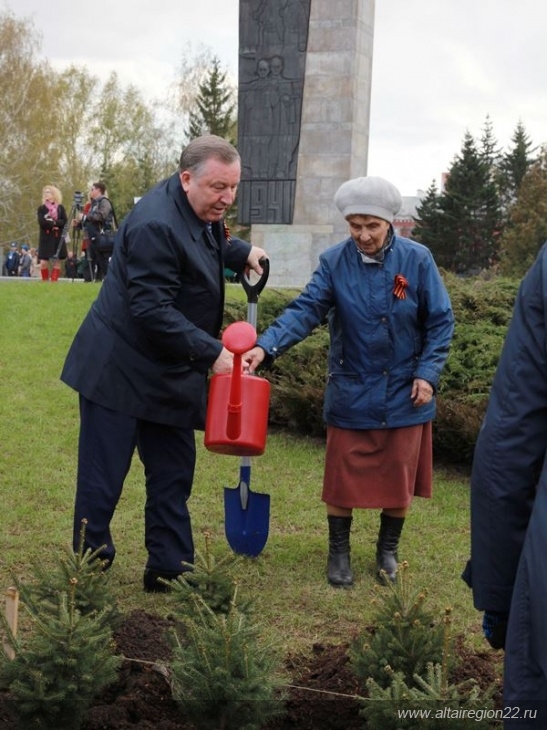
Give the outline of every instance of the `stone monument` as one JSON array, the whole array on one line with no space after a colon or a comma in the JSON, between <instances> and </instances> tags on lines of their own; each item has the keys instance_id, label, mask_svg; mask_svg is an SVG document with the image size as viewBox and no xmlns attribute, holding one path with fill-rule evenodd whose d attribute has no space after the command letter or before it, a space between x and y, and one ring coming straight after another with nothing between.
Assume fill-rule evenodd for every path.
<instances>
[{"instance_id":1,"label":"stone monument","mask_svg":"<svg viewBox=\"0 0 547 730\"><path fill-rule=\"evenodd\" d=\"M266 249L271 258L270 285L302 287L317 265L319 253L347 236L347 225L333 204L334 193L345 180L367 174L374 19L374 0L240 0L239 21L239 73L238 146L242 159L242 176L238 196L239 223L251 226L252 243Z\"/></svg>"}]
</instances>

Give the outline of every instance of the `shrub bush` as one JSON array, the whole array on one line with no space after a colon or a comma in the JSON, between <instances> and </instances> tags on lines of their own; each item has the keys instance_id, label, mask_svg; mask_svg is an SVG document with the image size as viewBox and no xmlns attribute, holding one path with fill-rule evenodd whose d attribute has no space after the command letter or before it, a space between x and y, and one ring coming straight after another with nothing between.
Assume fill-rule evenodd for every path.
<instances>
[{"instance_id":1,"label":"shrub bush","mask_svg":"<svg viewBox=\"0 0 547 730\"><path fill-rule=\"evenodd\" d=\"M459 719L458 728L492 727L490 719L495 716L493 696L496 689L495 683L483 690L474 677L459 683L452 681L453 670L459 670L453 656L453 644L450 634L452 621L450 608L446 608L441 622L426 606L427 591L413 586L407 562L400 564L397 582L385 588L377 586L376 611L373 617L374 630L364 629L353 641L350 648L350 666L367 690L369 696L361 699L361 715L366 718L366 727L372 730L413 730L418 727L439 730L447 726L447 717Z\"/></svg>"},{"instance_id":2,"label":"shrub bush","mask_svg":"<svg viewBox=\"0 0 547 730\"><path fill-rule=\"evenodd\" d=\"M368 698L363 700L361 713L366 719L366 727L370 730L444 730L449 726L449 719L458 719L457 730L483 730L499 726L495 718L499 716L495 709L492 697L493 687L483 692L474 678L458 684L450 684L443 675L442 665L429 663L423 676L415 675L413 679L414 684L409 686L401 672L389 672L390 683L388 687L381 686L372 678L367 681Z\"/></svg>"},{"instance_id":3,"label":"shrub bush","mask_svg":"<svg viewBox=\"0 0 547 730\"><path fill-rule=\"evenodd\" d=\"M414 588L408 569L408 563L403 562L399 567L397 580L384 586L376 586L376 595L372 602L376 608L373 623L375 627L372 634L366 626L352 641L349 652L351 669L364 685L371 678L379 685L386 688L392 680L386 668L393 672L401 672L406 682L411 683L414 675L423 673L428 663L438 663L442 660L445 641L445 623L435 620L435 614L426 607L427 590Z\"/></svg>"},{"instance_id":4,"label":"shrub bush","mask_svg":"<svg viewBox=\"0 0 547 730\"><path fill-rule=\"evenodd\" d=\"M519 281L498 277L490 278L482 276L464 279L443 272L446 285L450 295L455 317L455 330L450 352L440 383L437 401L437 416L433 425L434 450L437 457L456 463L471 463L474 446L487 405L490 389L518 290Z\"/></svg>"},{"instance_id":5,"label":"shrub bush","mask_svg":"<svg viewBox=\"0 0 547 730\"><path fill-rule=\"evenodd\" d=\"M254 606L250 599L239 601L237 584L232 575L233 569L242 557L229 553L217 561L210 550L209 538L206 534L204 554L196 553L198 559L192 569L184 573L171 583L176 624L170 635L174 656L169 669L172 694L184 713L198 728L254 730L264 727L268 720L285 713L285 697L282 688L281 663L271 646L264 645L260 639L259 625L253 620Z\"/></svg>"},{"instance_id":6,"label":"shrub bush","mask_svg":"<svg viewBox=\"0 0 547 730\"><path fill-rule=\"evenodd\" d=\"M52 569L40 563L34 563L35 580L27 584L14 577L24 605L31 618L31 629L21 641L13 634L2 615L7 633L7 643L15 655L11 660L5 650L3 660L0 664L0 687L8 690L16 705L21 728L77 730L82 727L93 698L105 687L115 681L122 659L115 654L113 630L121 618L109 585L109 574L104 571L105 564L99 558L99 552L84 551L85 521L83 521L78 553L66 550L66 555L60 556Z\"/></svg>"}]
</instances>

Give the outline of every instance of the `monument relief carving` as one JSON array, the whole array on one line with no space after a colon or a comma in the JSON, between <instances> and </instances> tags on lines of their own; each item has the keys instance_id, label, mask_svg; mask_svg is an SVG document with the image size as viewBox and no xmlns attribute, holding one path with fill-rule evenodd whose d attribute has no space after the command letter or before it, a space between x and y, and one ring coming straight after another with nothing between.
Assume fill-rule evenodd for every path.
<instances>
[{"instance_id":1,"label":"monument relief carving","mask_svg":"<svg viewBox=\"0 0 547 730\"><path fill-rule=\"evenodd\" d=\"M306 56L310 8L310 0L240 0L238 145L242 160L242 175L238 209L240 222L248 225L254 223L292 223Z\"/></svg>"}]
</instances>

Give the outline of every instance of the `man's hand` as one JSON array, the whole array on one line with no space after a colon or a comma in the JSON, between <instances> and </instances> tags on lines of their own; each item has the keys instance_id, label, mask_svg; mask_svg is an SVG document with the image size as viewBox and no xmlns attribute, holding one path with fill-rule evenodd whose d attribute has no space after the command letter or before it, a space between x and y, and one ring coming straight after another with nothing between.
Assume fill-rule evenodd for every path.
<instances>
[{"instance_id":1,"label":"man's hand","mask_svg":"<svg viewBox=\"0 0 547 730\"><path fill-rule=\"evenodd\" d=\"M244 370L248 370L249 374L253 375L256 369L264 359L266 354L264 350L260 346L256 346L242 355L242 359Z\"/></svg>"},{"instance_id":2,"label":"man's hand","mask_svg":"<svg viewBox=\"0 0 547 730\"><path fill-rule=\"evenodd\" d=\"M256 272L261 277L263 270L259 262L259 260L263 258L267 258L267 254L263 249L253 246L252 245L247 261L247 268L249 268Z\"/></svg>"},{"instance_id":3,"label":"man's hand","mask_svg":"<svg viewBox=\"0 0 547 730\"><path fill-rule=\"evenodd\" d=\"M225 348L223 347L222 351L217 359L213 364L211 368L213 374L231 374L233 367L233 354Z\"/></svg>"}]
</instances>

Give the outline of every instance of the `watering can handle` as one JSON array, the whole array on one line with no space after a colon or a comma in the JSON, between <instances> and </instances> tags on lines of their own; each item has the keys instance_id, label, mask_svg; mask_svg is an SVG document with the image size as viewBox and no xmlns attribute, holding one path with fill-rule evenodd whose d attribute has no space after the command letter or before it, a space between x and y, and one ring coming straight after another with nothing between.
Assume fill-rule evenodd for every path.
<instances>
[{"instance_id":1,"label":"watering can handle","mask_svg":"<svg viewBox=\"0 0 547 730\"><path fill-rule=\"evenodd\" d=\"M259 261L259 262L263 269L263 273L255 284L252 284L246 272L241 278L241 283L247 295L247 300L249 304L256 304L258 301L258 297L266 285L269 276L270 264L269 259L263 256Z\"/></svg>"}]
</instances>

